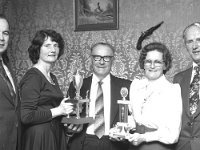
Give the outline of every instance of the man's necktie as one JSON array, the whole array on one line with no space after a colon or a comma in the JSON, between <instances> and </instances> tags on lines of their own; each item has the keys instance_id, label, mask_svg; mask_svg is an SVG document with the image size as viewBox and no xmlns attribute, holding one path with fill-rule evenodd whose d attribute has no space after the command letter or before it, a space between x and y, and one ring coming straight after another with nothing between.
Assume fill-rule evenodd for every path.
<instances>
[{"instance_id":1,"label":"man's necktie","mask_svg":"<svg viewBox=\"0 0 200 150\"><path fill-rule=\"evenodd\" d=\"M200 74L199 75L200 68L199 66L197 67L198 66L194 67L195 73L193 79L193 80L190 85L190 95L189 100L190 112L192 116L196 111L198 107L199 99L199 88Z\"/></svg>"},{"instance_id":2,"label":"man's necktie","mask_svg":"<svg viewBox=\"0 0 200 150\"><path fill-rule=\"evenodd\" d=\"M7 75L4 68L2 63L3 63L1 59L0 60L0 75L1 75L3 79L6 83L9 89L10 93L13 98L15 98L16 95L10 80Z\"/></svg>"},{"instance_id":3,"label":"man's necktie","mask_svg":"<svg viewBox=\"0 0 200 150\"><path fill-rule=\"evenodd\" d=\"M104 115L104 107L103 96L102 85L101 87L102 83L103 82L99 81L98 84L97 96L95 104L95 116L94 131L95 135L97 135L100 139L104 134L105 130Z\"/></svg>"}]
</instances>

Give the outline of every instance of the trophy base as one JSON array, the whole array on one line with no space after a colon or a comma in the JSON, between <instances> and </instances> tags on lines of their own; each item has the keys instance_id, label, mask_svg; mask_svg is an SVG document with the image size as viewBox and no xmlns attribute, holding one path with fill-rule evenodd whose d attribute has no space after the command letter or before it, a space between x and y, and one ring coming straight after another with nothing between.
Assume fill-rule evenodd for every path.
<instances>
[{"instance_id":1,"label":"trophy base","mask_svg":"<svg viewBox=\"0 0 200 150\"><path fill-rule=\"evenodd\" d=\"M117 122L116 126L111 129L110 132L111 137L117 137L122 139L126 139L126 137L129 133L129 128L127 123L121 122Z\"/></svg>"},{"instance_id":2,"label":"trophy base","mask_svg":"<svg viewBox=\"0 0 200 150\"><path fill-rule=\"evenodd\" d=\"M61 121L61 123L74 124L81 124L92 123L94 121L93 117L89 117L81 118L77 119L76 117L72 117L68 118L67 117L63 117Z\"/></svg>"}]
</instances>

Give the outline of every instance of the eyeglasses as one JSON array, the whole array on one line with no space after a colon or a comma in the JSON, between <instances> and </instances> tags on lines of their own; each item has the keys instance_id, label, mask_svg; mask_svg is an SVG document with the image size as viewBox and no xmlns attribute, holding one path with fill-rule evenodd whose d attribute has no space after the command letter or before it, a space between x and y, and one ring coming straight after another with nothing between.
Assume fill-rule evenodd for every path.
<instances>
[{"instance_id":1,"label":"eyeglasses","mask_svg":"<svg viewBox=\"0 0 200 150\"><path fill-rule=\"evenodd\" d=\"M104 61L104 62L108 62L111 61L111 60L113 56L102 56L96 55L92 55L93 59L96 61L101 61L102 58Z\"/></svg>"},{"instance_id":2,"label":"eyeglasses","mask_svg":"<svg viewBox=\"0 0 200 150\"><path fill-rule=\"evenodd\" d=\"M161 67L162 66L164 62L160 60L153 60L155 61L149 60L144 60L144 65L148 67L150 67L153 63L155 67Z\"/></svg>"}]
</instances>

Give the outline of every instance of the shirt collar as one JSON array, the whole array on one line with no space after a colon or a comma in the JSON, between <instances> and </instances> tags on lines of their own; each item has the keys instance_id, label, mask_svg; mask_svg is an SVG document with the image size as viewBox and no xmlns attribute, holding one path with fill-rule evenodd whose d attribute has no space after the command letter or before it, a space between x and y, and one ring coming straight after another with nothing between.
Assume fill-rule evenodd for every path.
<instances>
[{"instance_id":1,"label":"shirt collar","mask_svg":"<svg viewBox=\"0 0 200 150\"><path fill-rule=\"evenodd\" d=\"M109 74L102 80L100 80L104 83L108 83L110 80L110 74ZM97 83L100 81L98 77L94 74L93 73L93 77L92 82Z\"/></svg>"},{"instance_id":2,"label":"shirt collar","mask_svg":"<svg viewBox=\"0 0 200 150\"><path fill-rule=\"evenodd\" d=\"M164 74L161 76L161 77L154 81L149 81L146 79L145 78L147 86L151 87L152 88L156 88L160 89L160 86L163 85L163 84L166 80L166 78Z\"/></svg>"},{"instance_id":3,"label":"shirt collar","mask_svg":"<svg viewBox=\"0 0 200 150\"><path fill-rule=\"evenodd\" d=\"M194 68L194 67L198 66L194 61L193 63L193 70Z\"/></svg>"}]
</instances>

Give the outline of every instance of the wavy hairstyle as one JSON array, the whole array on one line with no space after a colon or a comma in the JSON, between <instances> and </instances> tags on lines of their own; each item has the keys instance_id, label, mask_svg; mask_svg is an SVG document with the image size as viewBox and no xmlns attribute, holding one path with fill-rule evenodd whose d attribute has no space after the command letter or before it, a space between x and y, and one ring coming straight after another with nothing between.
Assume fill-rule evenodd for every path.
<instances>
[{"instance_id":1,"label":"wavy hairstyle","mask_svg":"<svg viewBox=\"0 0 200 150\"><path fill-rule=\"evenodd\" d=\"M170 52L166 46L162 43L158 42L154 42L149 44L148 44L145 46L143 48L140 54L139 60L139 64L141 69L144 69L144 62L146 58L148 52L152 51L156 51L155 50L162 53L163 55L163 61L165 64L166 68L167 69L163 70L163 74L164 74L171 68L172 64L172 57Z\"/></svg>"},{"instance_id":2,"label":"wavy hairstyle","mask_svg":"<svg viewBox=\"0 0 200 150\"><path fill-rule=\"evenodd\" d=\"M58 43L59 51L58 58L59 60L60 56L64 53L64 41L61 35L55 31L50 29L43 29L45 30L41 30L37 32L36 32L35 36L32 41L30 47L28 48L29 56L29 57L33 64L36 64L37 63L39 59L41 46L42 46L45 40L49 37L51 38L51 40Z\"/></svg>"}]
</instances>

